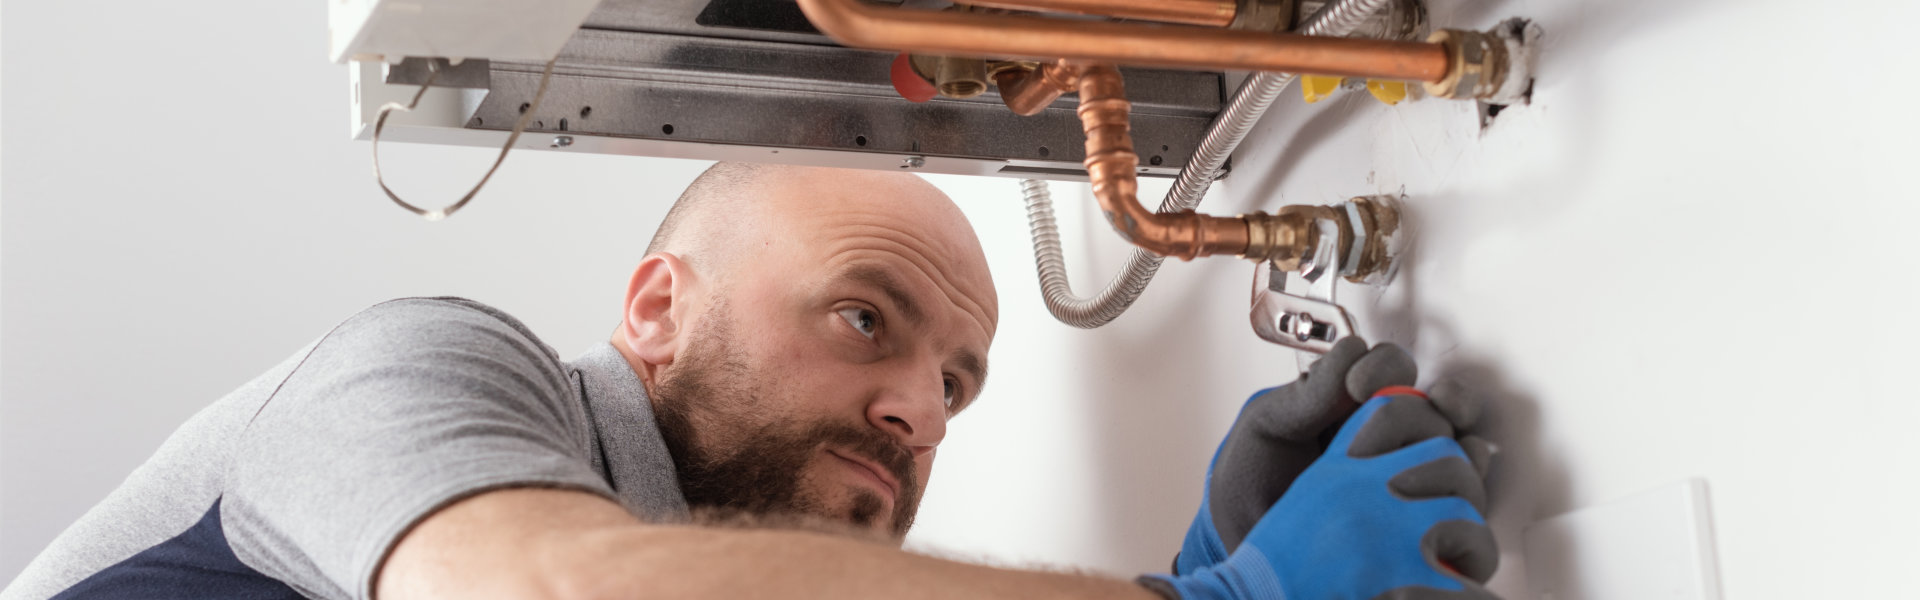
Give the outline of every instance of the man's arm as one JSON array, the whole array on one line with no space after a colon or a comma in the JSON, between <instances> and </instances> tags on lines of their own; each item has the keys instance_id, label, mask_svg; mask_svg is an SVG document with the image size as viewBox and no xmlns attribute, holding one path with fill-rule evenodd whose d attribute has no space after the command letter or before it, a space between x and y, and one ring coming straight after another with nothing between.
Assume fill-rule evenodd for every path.
<instances>
[{"instance_id":1,"label":"man's arm","mask_svg":"<svg viewBox=\"0 0 1920 600\"><path fill-rule=\"evenodd\" d=\"M413 600L419 598L503 598L549 600L658 597L679 598L1081 598L1159 600L1159 595L1130 582L1087 576L1000 569L929 558L868 542L809 532L653 525L640 522L615 503L587 492L523 488L488 492L453 504L429 516L404 536L384 562L375 582L378 600Z\"/></svg>"}]
</instances>

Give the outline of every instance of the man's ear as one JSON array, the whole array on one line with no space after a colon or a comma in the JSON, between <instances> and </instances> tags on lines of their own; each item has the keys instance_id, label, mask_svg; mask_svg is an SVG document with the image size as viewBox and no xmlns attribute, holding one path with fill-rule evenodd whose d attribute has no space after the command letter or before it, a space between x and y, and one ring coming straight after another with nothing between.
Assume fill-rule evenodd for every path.
<instances>
[{"instance_id":1,"label":"man's ear","mask_svg":"<svg viewBox=\"0 0 1920 600\"><path fill-rule=\"evenodd\" d=\"M646 255L633 273L626 296L626 303L622 326L624 342L634 357L653 365L670 365L685 343L685 320L692 316L694 276L688 265L676 256L663 252Z\"/></svg>"}]
</instances>

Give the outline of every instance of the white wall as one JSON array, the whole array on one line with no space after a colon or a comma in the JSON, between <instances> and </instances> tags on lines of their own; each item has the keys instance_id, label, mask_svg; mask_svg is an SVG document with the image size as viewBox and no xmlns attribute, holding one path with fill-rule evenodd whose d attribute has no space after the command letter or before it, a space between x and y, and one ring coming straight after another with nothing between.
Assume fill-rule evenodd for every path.
<instances>
[{"instance_id":1,"label":"white wall","mask_svg":"<svg viewBox=\"0 0 1920 600\"><path fill-rule=\"evenodd\" d=\"M1479 381L1496 399L1494 436L1507 450L1495 480L1494 520L1508 551L1523 524L1697 475L1708 480L1727 598L1849 598L1911 595L1902 578L1920 561L1920 451L1910 441L1920 410L1909 387L1920 329L1920 244L1910 230L1920 219L1920 198L1911 187L1920 122L1911 106L1920 51L1910 43L1920 5L1892 0L1815 3L1740 0L1669 2L1653 0L1456 2L1434 0L1434 22L1480 27L1514 14L1535 18L1548 32L1533 106L1508 110L1482 134L1468 105L1420 102L1389 109L1358 93L1304 109L1296 96L1261 125L1258 142L1245 147L1229 199L1215 210L1405 191L1418 251L1386 294L1349 294L1370 333L1412 345L1427 367ZM1509 587L1521 583L1512 560L1500 576Z\"/></svg>"},{"instance_id":2,"label":"white wall","mask_svg":"<svg viewBox=\"0 0 1920 600\"><path fill-rule=\"evenodd\" d=\"M1918 451L1903 442L1920 412L1897 385L1914 360L1917 243L1902 230L1920 215L1915 195L1900 187L1914 158L1913 49L1901 41L1920 8L1897 0L1848 2L1588 0L1432 1L1435 23L1481 28L1513 13L1537 18L1550 32L1535 105L1505 113L1482 135L1466 106L1427 101L1386 108L1351 92L1309 107L1289 93L1240 157L1235 177L1203 208L1228 213L1405 189L1419 249L1385 295L1346 289L1368 335L1410 344L1431 369L1479 381L1498 407L1491 434L1506 450L1496 476L1495 524L1510 551L1522 524L1691 475L1710 481L1727 598L1831 598L1899 594L1902 569L1920 563ZM451 220L426 224L388 205L371 182L364 143L346 141L344 68L326 63L323 4L230 2L6 3L0 268L0 582L115 484L189 414L366 304L402 294L460 294L505 307L569 354L606 335L626 272L670 197L702 166L698 162L518 153L473 206ZM1014 183L938 178L974 218L999 278L1003 314L988 398L955 424L924 506L915 546L1000 562L1081 565L1123 574L1165 567L1197 499L1201 469L1236 406L1251 390L1291 378L1292 355L1252 337L1244 321L1251 266L1227 259L1169 265L1133 314L1090 333L1053 323L1040 306ZM393 147L386 159L395 184L411 196L452 198L485 168L487 150ZM1080 287L1101 284L1123 254L1078 190L1060 186L1059 203ZM1500 588L1518 598L1523 566L1509 553Z\"/></svg>"}]
</instances>

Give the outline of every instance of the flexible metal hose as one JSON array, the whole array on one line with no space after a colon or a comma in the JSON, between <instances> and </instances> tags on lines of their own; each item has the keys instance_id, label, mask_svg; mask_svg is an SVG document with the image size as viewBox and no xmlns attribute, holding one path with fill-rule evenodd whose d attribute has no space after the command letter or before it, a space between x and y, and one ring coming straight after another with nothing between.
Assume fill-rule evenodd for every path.
<instances>
[{"instance_id":1,"label":"flexible metal hose","mask_svg":"<svg viewBox=\"0 0 1920 600\"><path fill-rule=\"evenodd\" d=\"M1021 181L1036 258L1036 267L1047 309L1061 322L1080 328L1095 328L1108 323L1128 309L1154 277L1164 257L1134 248L1123 267L1095 297L1085 298L1074 295L1068 278L1047 182L1029 179ZM1190 210L1198 204L1223 165L1265 111L1296 78L1292 73L1257 72L1250 76L1233 95L1227 106L1210 126L1194 156L1187 163L1160 206L1159 213ZM1341 36L1358 27L1367 16L1385 6L1390 0L1334 0L1317 11L1295 30L1306 35Z\"/></svg>"}]
</instances>

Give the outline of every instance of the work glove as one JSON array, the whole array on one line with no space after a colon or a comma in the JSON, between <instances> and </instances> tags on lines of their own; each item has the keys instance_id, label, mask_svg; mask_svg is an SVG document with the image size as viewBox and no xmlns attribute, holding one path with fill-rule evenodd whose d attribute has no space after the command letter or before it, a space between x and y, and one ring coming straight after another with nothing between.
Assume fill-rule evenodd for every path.
<instances>
[{"instance_id":1,"label":"work glove","mask_svg":"<svg viewBox=\"0 0 1920 600\"><path fill-rule=\"evenodd\" d=\"M1200 507L1183 540L1183 546L1175 560L1174 572L1181 575L1224 560L1297 478L1323 452L1341 423L1375 392L1395 386L1411 386L1419 374L1413 359L1399 346L1386 342L1369 350L1362 339L1351 337L1341 340L1306 373L1290 384L1257 392L1246 403L1210 465ZM1457 430L1469 429L1479 417L1481 403L1476 395L1460 393L1458 386L1443 382L1434 389L1434 402ZM1478 438L1469 436L1460 439L1482 477L1493 446Z\"/></svg>"},{"instance_id":2,"label":"work glove","mask_svg":"<svg viewBox=\"0 0 1920 600\"><path fill-rule=\"evenodd\" d=\"M1296 478L1321 455L1337 426L1360 406L1355 396L1364 398L1380 388L1413 384L1418 368L1405 352L1393 344L1382 344L1369 351L1364 341L1354 336L1340 341L1305 373L1289 384L1257 392L1246 402L1210 464L1200 506L1175 561L1175 573L1183 574L1225 560ZM1349 393L1349 378L1362 386L1362 391Z\"/></svg>"},{"instance_id":3,"label":"work glove","mask_svg":"<svg viewBox=\"0 0 1920 600\"><path fill-rule=\"evenodd\" d=\"M1453 424L1420 393L1400 387L1394 395L1372 398L1339 429L1323 456L1298 476L1280 500L1255 525L1226 560L1181 574L1145 576L1139 582L1167 596L1183 600L1326 599L1464 600L1496 598L1482 587L1498 565L1494 537L1482 518L1486 494L1480 477L1456 440Z\"/></svg>"}]
</instances>

